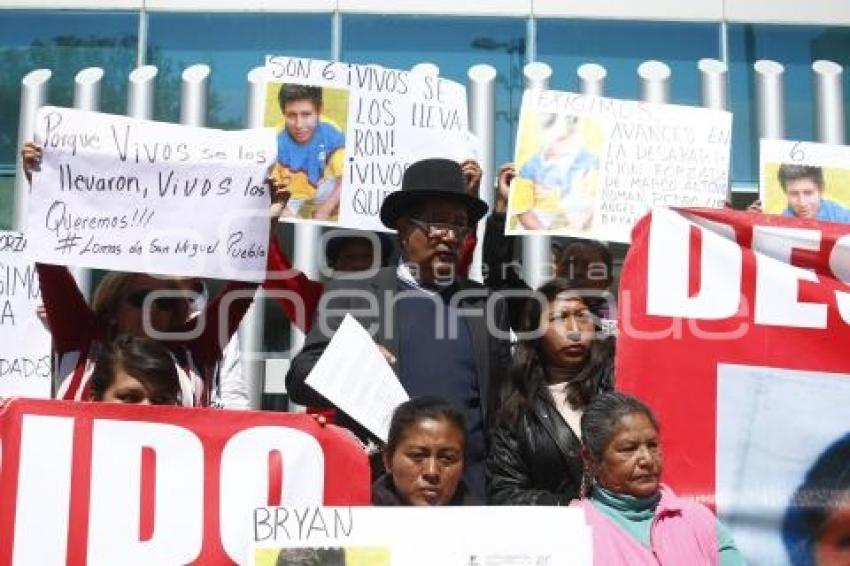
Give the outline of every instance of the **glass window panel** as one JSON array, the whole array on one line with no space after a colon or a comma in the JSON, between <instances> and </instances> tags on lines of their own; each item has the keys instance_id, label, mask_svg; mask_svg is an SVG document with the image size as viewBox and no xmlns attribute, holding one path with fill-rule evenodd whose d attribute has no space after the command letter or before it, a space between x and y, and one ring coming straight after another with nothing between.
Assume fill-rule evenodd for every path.
<instances>
[{"instance_id":1,"label":"glass window panel","mask_svg":"<svg viewBox=\"0 0 850 566\"><path fill-rule=\"evenodd\" d=\"M14 172L0 174L0 229L5 230L11 230L13 225L14 205L14 191L15 181Z\"/></svg>"},{"instance_id":2,"label":"glass window panel","mask_svg":"<svg viewBox=\"0 0 850 566\"><path fill-rule=\"evenodd\" d=\"M784 85L786 137L790 139L813 140L815 136L813 87L811 63L819 59L832 60L846 68L850 67L850 28L843 27L754 25L739 24L729 27L730 91L731 108L735 114L733 143L735 148L733 163L733 182L746 183L758 183L758 137L753 64L760 59L771 59L785 66ZM845 70L844 75L845 108L850 108L850 74ZM845 111L845 132L850 114Z\"/></svg>"},{"instance_id":3,"label":"glass window panel","mask_svg":"<svg viewBox=\"0 0 850 566\"><path fill-rule=\"evenodd\" d=\"M491 65L497 69L496 98L495 160L497 164L512 159L514 136L522 90L522 68L525 62L525 42L526 24L524 19L479 17L459 18L424 16L401 16L347 15L343 17L342 40L342 60L359 64L374 63L392 68L407 69L423 61L437 64L442 76L464 84L468 84L467 71L471 66L483 63Z\"/></svg>"},{"instance_id":4,"label":"glass window panel","mask_svg":"<svg viewBox=\"0 0 850 566\"><path fill-rule=\"evenodd\" d=\"M133 13L3 10L0 15L0 124L0 165L13 165L16 158L21 80L29 71L39 68L49 68L54 72L49 83L48 100L51 105L72 106L74 78L77 72L86 67L97 66L105 68L105 74L101 94L101 108L108 112L124 112L126 107L126 78L136 61L138 15Z\"/></svg>"},{"instance_id":5,"label":"glass window panel","mask_svg":"<svg viewBox=\"0 0 850 566\"><path fill-rule=\"evenodd\" d=\"M553 67L552 87L561 90L576 91L578 87L577 68L584 63L594 63L604 66L608 72L605 82L605 95L613 98L636 99L641 96L637 68L645 60L660 60L671 67L671 102L678 104L698 105L700 96L697 63L701 58L719 58L719 27L714 24L575 20L562 20L544 19L537 22L538 38L537 58Z\"/></svg>"},{"instance_id":6,"label":"glass window panel","mask_svg":"<svg viewBox=\"0 0 850 566\"><path fill-rule=\"evenodd\" d=\"M152 13L149 17L149 33L147 61L161 69L157 81L157 97L155 103L155 117L159 120L179 122L180 88L180 77L186 67L196 64L208 64L211 68L207 114L207 125L223 128L238 128L244 126L247 90L246 74L253 68L264 64L266 56L271 54L328 59L331 53L331 15L273 14L254 14Z\"/></svg>"}]
</instances>

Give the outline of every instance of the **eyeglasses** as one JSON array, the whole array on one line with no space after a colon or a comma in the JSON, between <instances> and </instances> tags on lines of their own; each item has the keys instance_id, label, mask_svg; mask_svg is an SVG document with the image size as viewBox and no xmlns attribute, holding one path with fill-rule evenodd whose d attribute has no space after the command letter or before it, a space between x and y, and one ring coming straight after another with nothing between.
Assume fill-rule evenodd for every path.
<instances>
[{"instance_id":1,"label":"eyeglasses","mask_svg":"<svg viewBox=\"0 0 850 566\"><path fill-rule=\"evenodd\" d=\"M183 299L176 296L163 296L152 299L151 303L154 308L165 311L174 312L179 311ZM148 295L159 290L143 289L139 289L125 296L123 301L135 308L142 308Z\"/></svg>"},{"instance_id":2,"label":"eyeglasses","mask_svg":"<svg viewBox=\"0 0 850 566\"><path fill-rule=\"evenodd\" d=\"M459 225L450 223L426 221L410 217L409 221L416 227L424 231L430 237L446 237L451 232L457 240L464 240L471 230L470 226Z\"/></svg>"}]
</instances>

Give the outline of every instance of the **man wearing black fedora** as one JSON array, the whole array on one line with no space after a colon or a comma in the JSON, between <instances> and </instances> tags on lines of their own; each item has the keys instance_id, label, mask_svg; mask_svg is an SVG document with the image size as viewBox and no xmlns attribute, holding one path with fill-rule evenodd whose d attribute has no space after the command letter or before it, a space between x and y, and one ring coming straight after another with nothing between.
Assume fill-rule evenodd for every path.
<instances>
[{"instance_id":1,"label":"man wearing black fedora","mask_svg":"<svg viewBox=\"0 0 850 566\"><path fill-rule=\"evenodd\" d=\"M485 496L483 464L485 457L487 431L496 411L503 373L510 364L507 309L503 300L489 293L487 288L457 275L463 241L487 211L487 204L468 193L460 164L446 159L426 159L410 165L404 175L401 189L389 195L381 206L380 217L385 226L397 230L401 259L398 266L381 269L373 277L332 281L327 286L314 323L302 350L293 360L286 378L287 390L294 402L314 406L332 406L304 382L347 312L353 315L373 336L410 397L432 395L443 397L464 413L467 432L467 458L464 479L471 492L483 501ZM360 435L364 430L343 417L339 423L351 426Z\"/></svg>"}]
</instances>

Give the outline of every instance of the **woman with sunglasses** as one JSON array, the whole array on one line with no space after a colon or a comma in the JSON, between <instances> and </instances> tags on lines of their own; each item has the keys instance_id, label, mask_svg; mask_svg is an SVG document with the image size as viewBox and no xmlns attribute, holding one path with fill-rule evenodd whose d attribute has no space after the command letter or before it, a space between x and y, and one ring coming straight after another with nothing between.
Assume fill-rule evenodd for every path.
<instances>
[{"instance_id":1,"label":"woman with sunglasses","mask_svg":"<svg viewBox=\"0 0 850 566\"><path fill-rule=\"evenodd\" d=\"M102 349L119 335L147 337L163 344L172 353L184 407L209 405L210 397L208 383L226 343L219 338L232 336L252 301L257 284L231 281L218 296L208 304L201 315L190 320L186 293L176 280L140 273L111 272L97 286L90 308L66 266L36 263L49 330L52 335L56 362L54 368L59 386L57 397L66 400L86 400L92 398L91 377ZM41 148L28 142L22 149L24 171L28 181L41 160ZM270 213L273 225L272 233L276 232L276 213L287 194L281 187L273 186L273 201ZM280 256L276 238L272 238L269 258ZM222 309L222 299L229 296L227 303L227 309Z\"/></svg>"}]
</instances>

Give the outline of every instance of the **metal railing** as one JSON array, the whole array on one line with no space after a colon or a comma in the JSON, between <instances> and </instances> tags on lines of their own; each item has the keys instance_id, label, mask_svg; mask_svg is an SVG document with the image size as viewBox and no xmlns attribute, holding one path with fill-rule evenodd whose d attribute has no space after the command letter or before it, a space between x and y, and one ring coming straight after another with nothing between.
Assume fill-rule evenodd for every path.
<instances>
[{"instance_id":1,"label":"metal railing","mask_svg":"<svg viewBox=\"0 0 850 566\"><path fill-rule=\"evenodd\" d=\"M480 159L485 179L492 179L494 173L496 69L489 65L474 65L467 72L470 128L482 143ZM834 62L820 60L812 64L814 95L812 105L815 118L817 141L842 145L845 140L842 67ZM753 65L758 138L782 138L785 134L784 67L776 61L760 60ZM239 330L252 406L258 407L263 389L263 364L255 354L263 351L263 311L265 302L260 293ZM211 69L205 65L192 65L182 73L180 123L200 126L205 123L208 85ZM52 74L49 69L37 69L27 74L21 81L22 90L19 123L19 145L33 136L37 108L48 103L47 91ZM698 61L701 105L708 108L725 109L728 105L728 74L726 64L713 58ZM129 74L127 116L145 119L152 118L157 68L143 65ZM646 61L639 66L637 72L642 101L669 102L672 77L670 66L658 61ZM317 277L320 229L300 223L295 230L295 266L311 277ZM530 285L540 285L550 258L549 237L529 236L524 238L523 254L524 273ZM74 107L84 109L98 110L103 71L97 67L80 70L75 79ZM245 127L262 127L265 98L262 66L250 71L246 77L248 95ZM604 95L607 70L598 64L584 64L577 68L576 87L579 92L596 96ZM553 73L551 66L538 62L530 62L523 69L526 88L547 88ZM18 156L14 220L16 229L22 228L27 205L28 189ZM494 196L492 183L484 182L480 196L492 205ZM291 341L293 352L299 348L304 336L293 329ZM84 269L76 274L83 290L88 290L89 278ZM480 279L480 250L470 273Z\"/></svg>"}]
</instances>

